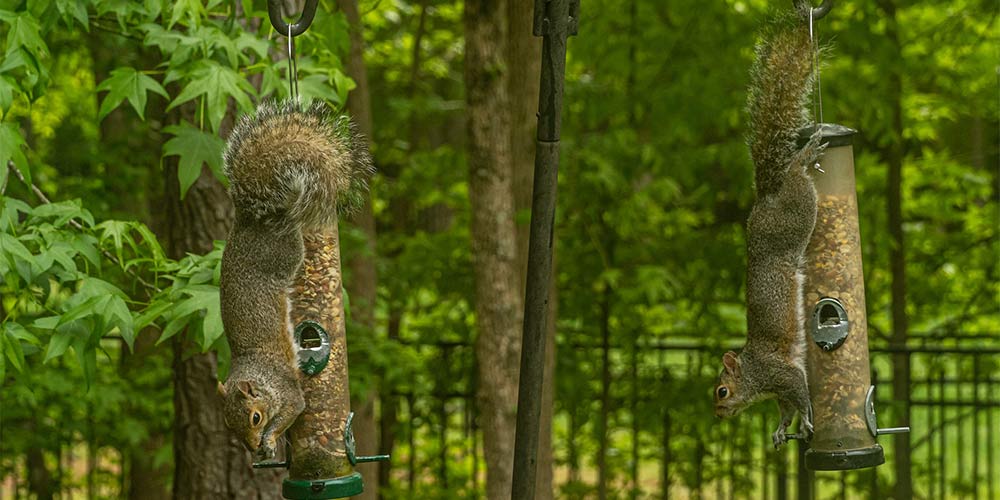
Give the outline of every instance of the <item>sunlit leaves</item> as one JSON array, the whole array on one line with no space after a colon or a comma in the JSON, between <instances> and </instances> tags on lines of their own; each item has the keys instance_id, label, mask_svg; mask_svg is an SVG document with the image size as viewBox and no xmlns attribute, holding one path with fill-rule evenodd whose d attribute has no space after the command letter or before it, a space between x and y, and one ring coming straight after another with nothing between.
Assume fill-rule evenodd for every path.
<instances>
[{"instance_id":1,"label":"sunlit leaves","mask_svg":"<svg viewBox=\"0 0 1000 500\"><path fill-rule=\"evenodd\" d=\"M175 136L164 144L164 156L179 156L178 175L182 199L190 187L197 180L201 173L203 165L207 165L216 177L221 181L226 182L222 169L222 155L225 144L217 135L206 132L185 123L180 125L167 127L163 130Z\"/></svg>"},{"instance_id":2,"label":"sunlit leaves","mask_svg":"<svg viewBox=\"0 0 1000 500\"><path fill-rule=\"evenodd\" d=\"M44 58L48 56L48 48L41 36L38 22L30 13L24 12L15 14L8 11L0 11L0 20L4 21L9 25L9 29L6 41L5 55L9 56L18 49L23 47L37 58Z\"/></svg>"},{"instance_id":3,"label":"sunlit leaves","mask_svg":"<svg viewBox=\"0 0 1000 500\"><path fill-rule=\"evenodd\" d=\"M70 19L75 20L86 30L89 31L89 20L85 3L83 0L56 0L56 5L59 12L63 17L64 21L67 26L71 25Z\"/></svg>"},{"instance_id":4,"label":"sunlit leaves","mask_svg":"<svg viewBox=\"0 0 1000 500\"><path fill-rule=\"evenodd\" d=\"M196 63L194 68L188 76L189 80L182 90L168 107L168 110L203 95L207 108L207 117L212 130L217 131L226 111L228 101L230 97L236 101L238 109L244 112L250 111L253 106L249 96L254 94L254 89L247 80L233 69L210 60L203 60Z\"/></svg>"},{"instance_id":5,"label":"sunlit leaves","mask_svg":"<svg viewBox=\"0 0 1000 500\"><path fill-rule=\"evenodd\" d=\"M97 86L97 91L108 91L100 107L98 119L102 120L123 101L127 99L140 118L145 119L145 109L148 92L152 92L167 98L169 97L165 89L154 79L129 67L121 67L112 71L110 77Z\"/></svg>"}]
</instances>

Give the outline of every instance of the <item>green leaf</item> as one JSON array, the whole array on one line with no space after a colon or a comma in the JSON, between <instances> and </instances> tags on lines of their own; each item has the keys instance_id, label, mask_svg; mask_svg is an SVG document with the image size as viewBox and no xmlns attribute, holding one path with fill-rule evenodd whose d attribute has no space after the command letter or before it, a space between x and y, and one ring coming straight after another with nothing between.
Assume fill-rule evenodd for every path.
<instances>
[{"instance_id":1,"label":"green leaf","mask_svg":"<svg viewBox=\"0 0 1000 500\"><path fill-rule=\"evenodd\" d=\"M170 98L165 89L154 79L130 67L121 67L112 71L110 77L97 86L97 91L109 91L100 107L98 120L102 120L124 100L127 99L140 118L144 120L147 92L153 92L166 98Z\"/></svg>"},{"instance_id":2,"label":"green leaf","mask_svg":"<svg viewBox=\"0 0 1000 500\"><path fill-rule=\"evenodd\" d=\"M303 103L306 103L317 100L333 103L338 106L343 103L340 95L334 87L330 85L328 78L325 75L315 74L300 79L298 83L299 95Z\"/></svg>"},{"instance_id":3,"label":"green leaf","mask_svg":"<svg viewBox=\"0 0 1000 500\"><path fill-rule=\"evenodd\" d=\"M2 336L3 343L6 347L3 349L15 370L19 372L24 371L25 363L23 350L19 340L13 337L12 332L13 328L12 325L16 325L22 329L24 328L16 323L10 322L4 325L5 334Z\"/></svg>"},{"instance_id":4,"label":"green leaf","mask_svg":"<svg viewBox=\"0 0 1000 500\"><path fill-rule=\"evenodd\" d=\"M140 330L154 323L157 319L161 317L165 311L169 310L174 304L167 299L155 301L143 310L134 320L134 328Z\"/></svg>"},{"instance_id":5,"label":"green leaf","mask_svg":"<svg viewBox=\"0 0 1000 500\"><path fill-rule=\"evenodd\" d=\"M173 3L173 8L171 18L167 28L172 28L176 23L186 16L190 27L198 26L199 22L205 15L205 8L201 0L178 0Z\"/></svg>"},{"instance_id":6,"label":"green leaf","mask_svg":"<svg viewBox=\"0 0 1000 500\"><path fill-rule=\"evenodd\" d=\"M96 246L98 242L94 236L87 234L77 234L71 239L69 241L70 246L94 265L99 266L101 265L100 254Z\"/></svg>"},{"instance_id":7,"label":"green leaf","mask_svg":"<svg viewBox=\"0 0 1000 500\"><path fill-rule=\"evenodd\" d=\"M128 346L132 351L135 337L135 332L133 318L124 300L119 297L112 297L104 310L104 317L107 324L117 326L120 334Z\"/></svg>"},{"instance_id":8,"label":"green leaf","mask_svg":"<svg viewBox=\"0 0 1000 500\"><path fill-rule=\"evenodd\" d=\"M21 12L13 19L9 21L10 28L9 29L5 55L9 56L13 52L23 47L37 58L42 58L47 57L48 48L40 35L40 27L37 20L30 14L26 12Z\"/></svg>"},{"instance_id":9,"label":"green leaf","mask_svg":"<svg viewBox=\"0 0 1000 500\"><path fill-rule=\"evenodd\" d=\"M6 233L0 233L0 249L5 253L17 257L26 262L30 263L34 261L34 256L18 239L11 235Z\"/></svg>"},{"instance_id":10,"label":"green leaf","mask_svg":"<svg viewBox=\"0 0 1000 500\"><path fill-rule=\"evenodd\" d=\"M31 324L32 328L47 330L52 330L57 327L59 322L60 316L49 316L35 319Z\"/></svg>"},{"instance_id":11,"label":"green leaf","mask_svg":"<svg viewBox=\"0 0 1000 500\"><path fill-rule=\"evenodd\" d=\"M43 363L46 363L52 359L60 356L65 353L66 350L75 337L72 329L67 328L58 331L51 337Z\"/></svg>"},{"instance_id":12,"label":"green leaf","mask_svg":"<svg viewBox=\"0 0 1000 500\"><path fill-rule=\"evenodd\" d=\"M66 23L70 28L69 18L71 17L79 22L85 30L89 32L89 20L85 4L80 0L56 0L57 9L66 21Z\"/></svg>"},{"instance_id":13,"label":"green leaf","mask_svg":"<svg viewBox=\"0 0 1000 500\"><path fill-rule=\"evenodd\" d=\"M15 82L9 77L5 75L0 75L0 110L4 114L6 114L12 106L14 97L14 92L17 87Z\"/></svg>"},{"instance_id":14,"label":"green leaf","mask_svg":"<svg viewBox=\"0 0 1000 500\"><path fill-rule=\"evenodd\" d=\"M241 31L235 40L236 46L240 51L244 51L249 50L255 53L261 60L269 57L270 42L256 35L245 31Z\"/></svg>"},{"instance_id":15,"label":"green leaf","mask_svg":"<svg viewBox=\"0 0 1000 500\"><path fill-rule=\"evenodd\" d=\"M142 237L143 243L149 250L152 253L153 261L158 265L166 259L165 254L157 238L145 224L136 222L132 227Z\"/></svg>"},{"instance_id":16,"label":"green leaf","mask_svg":"<svg viewBox=\"0 0 1000 500\"><path fill-rule=\"evenodd\" d=\"M27 183L31 184L31 173L28 167L27 159L22 150L26 145L23 137L15 123L5 122L7 123L0 123L0 185L6 184L8 173L8 163L12 161L17 169L24 177Z\"/></svg>"},{"instance_id":17,"label":"green leaf","mask_svg":"<svg viewBox=\"0 0 1000 500\"><path fill-rule=\"evenodd\" d=\"M223 335L224 331L221 316L220 307L217 290L214 295L214 300L206 309L206 313L203 319L202 342L202 353L207 352L215 342L218 339Z\"/></svg>"},{"instance_id":18,"label":"green leaf","mask_svg":"<svg viewBox=\"0 0 1000 500\"><path fill-rule=\"evenodd\" d=\"M95 223L92 214L88 211L83 209L79 200L66 201L44 204L35 208L33 215L42 218L55 218L53 225L57 227L62 226L71 219L78 218L84 222L91 226Z\"/></svg>"},{"instance_id":19,"label":"green leaf","mask_svg":"<svg viewBox=\"0 0 1000 500\"><path fill-rule=\"evenodd\" d=\"M174 135L164 146L164 156L180 156L178 167L178 174L182 200L185 196L187 191L200 175L202 166L207 164L214 175L226 184L224 175L222 171L222 156L225 145L224 141L216 135L202 131L188 124L184 124L165 127L165 131Z\"/></svg>"},{"instance_id":20,"label":"green leaf","mask_svg":"<svg viewBox=\"0 0 1000 500\"><path fill-rule=\"evenodd\" d=\"M18 323L14 322L9 322L5 324L8 335L16 339L25 341L35 345L39 344L38 338L27 330L25 327Z\"/></svg>"},{"instance_id":21,"label":"green leaf","mask_svg":"<svg viewBox=\"0 0 1000 500\"><path fill-rule=\"evenodd\" d=\"M9 231L10 228L19 224L20 219L18 213L28 214L32 214L32 208L27 204L22 201L12 198L4 197L0 199L0 231Z\"/></svg>"},{"instance_id":22,"label":"green leaf","mask_svg":"<svg viewBox=\"0 0 1000 500\"><path fill-rule=\"evenodd\" d=\"M108 220L97 225L95 229L101 230L101 234L100 239L101 243L112 240L114 249L116 253L119 263L123 262L123 256L124 244L128 243L131 247L135 248L135 243L130 233L130 223L126 221Z\"/></svg>"},{"instance_id":23,"label":"green leaf","mask_svg":"<svg viewBox=\"0 0 1000 500\"><path fill-rule=\"evenodd\" d=\"M61 326L81 318L94 315L99 315L111 299L109 296L94 296L89 298L82 303L72 308L61 316L57 326Z\"/></svg>"},{"instance_id":24,"label":"green leaf","mask_svg":"<svg viewBox=\"0 0 1000 500\"><path fill-rule=\"evenodd\" d=\"M207 117L213 131L217 131L226 112L227 104L230 97L235 99L240 111L247 112L252 109L252 103L249 96L254 94L254 89L246 79L232 68L223 66L212 60L203 60L198 62L196 67L189 76L190 81L168 107L167 111L204 94L206 100L207 108Z\"/></svg>"}]
</instances>

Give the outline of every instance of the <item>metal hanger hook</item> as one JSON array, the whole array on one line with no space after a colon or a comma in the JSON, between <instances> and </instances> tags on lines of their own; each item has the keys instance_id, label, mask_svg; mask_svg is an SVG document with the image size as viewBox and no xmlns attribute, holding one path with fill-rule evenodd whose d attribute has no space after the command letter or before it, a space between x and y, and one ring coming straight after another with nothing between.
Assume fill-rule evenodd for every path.
<instances>
[{"instance_id":1,"label":"metal hanger hook","mask_svg":"<svg viewBox=\"0 0 1000 500\"><path fill-rule=\"evenodd\" d=\"M819 20L829 13L833 6L833 0L823 0L822 4L818 7L811 7L811 13L813 21ZM797 7L802 4L809 4L810 2L803 0L793 0L793 4Z\"/></svg>"},{"instance_id":2,"label":"metal hanger hook","mask_svg":"<svg viewBox=\"0 0 1000 500\"><path fill-rule=\"evenodd\" d=\"M277 32L283 35L292 37L297 36L305 32L311 24L315 15L319 0L306 0L299 18L296 22L290 25L284 22L282 15L282 0L268 0L268 14L272 25Z\"/></svg>"}]
</instances>

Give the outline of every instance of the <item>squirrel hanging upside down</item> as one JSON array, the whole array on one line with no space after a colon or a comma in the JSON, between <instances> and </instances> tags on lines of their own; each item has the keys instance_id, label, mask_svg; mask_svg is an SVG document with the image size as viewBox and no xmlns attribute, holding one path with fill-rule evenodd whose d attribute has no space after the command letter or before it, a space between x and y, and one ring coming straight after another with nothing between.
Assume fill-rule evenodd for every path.
<instances>
[{"instance_id":1,"label":"squirrel hanging upside down","mask_svg":"<svg viewBox=\"0 0 1000 500\"><path fill-rule=\"evenodd\" d=\"M803 312L804 255L816 221L816 191L807 169L813 166L822 150L816 133L802 149L796 146L799 130L809 124L807 104L812 85L813 48L807 26L791 15L777 20L766 29L756 49L748 100L750 123L748 143L755 168L756 199L747 224L747 342L739 354L729 350L723 357L723 368L714 393L716 416L722 418L733 416L757 401L776 398L782 419L772 437L776 448L787 441L786 430L797 411L801 417L801 428L812 434L811 409L806 371L806 343Z\"/></svg>"},{"instance_id":2,"label":"squirrel hanging upside down","mask_svg":"<svg viewBox=\"0 0 1000 500\"><path fill-rule=\"evenodd\" d=\"M290 293L304 256L303 231L331 225L337 216L359 207L373 169L367 148L346 116L332 117L322 103L303 109L297 101L261 104L254 115L242 117L230 136L224 158L236 215L223 255L220 283L221 315L231 351L231 370L226 384L218 383L223 399L225 423L259 459L273 458L277 439L298 417L305 405L299 377L290 313Z\"/></svg>"}]
</instances>

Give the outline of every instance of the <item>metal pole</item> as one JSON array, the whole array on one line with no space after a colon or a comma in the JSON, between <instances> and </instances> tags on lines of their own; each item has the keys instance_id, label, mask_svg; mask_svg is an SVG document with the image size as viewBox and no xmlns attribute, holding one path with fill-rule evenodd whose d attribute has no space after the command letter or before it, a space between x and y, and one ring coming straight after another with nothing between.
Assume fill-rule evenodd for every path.
<instances>
[{"instance_id":1,"label":"metal pole","mask_svg":"<svg viewBox=\"0 0 1000 500\"><path fill-rule=\"evenodd\" d=\"M513 470L512 499L534 500L535 491L542 387L549 286L552 270L553 227L556 199L562 100L567 38L576 32L578 0L535 0L533 34L543 37L538 123L525 302Z\"/></svg>"}]
</instances>

